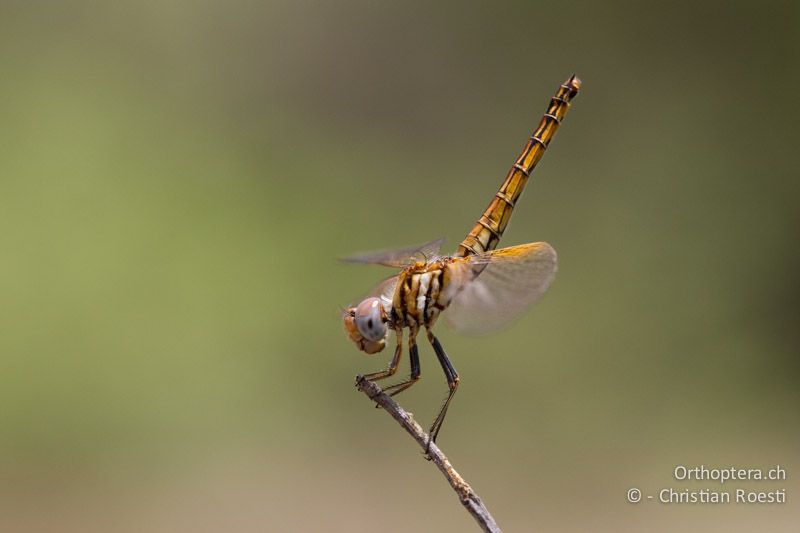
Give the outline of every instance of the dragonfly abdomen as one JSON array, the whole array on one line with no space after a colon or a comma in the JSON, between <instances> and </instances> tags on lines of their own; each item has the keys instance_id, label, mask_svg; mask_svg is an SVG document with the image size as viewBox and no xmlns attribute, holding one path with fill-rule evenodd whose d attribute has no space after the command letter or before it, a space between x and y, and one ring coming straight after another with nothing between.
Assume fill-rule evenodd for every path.
<instances>
[{"instance_id":1,"label":"dragonfly abdomen","mask_svg":"<svg viewBox=\"0 0 800 533\"><path fill-rule=\"evenodd\" d=\"M559 87L542 119L508 173L499 190L492 199L488 207L459 247L456 255L462 257L494 250L507 226L515 205L523 190L530 174L543 155L570 106L570 102L579 92L581 81L573 76Z\"/></svg>"}]
</instances>

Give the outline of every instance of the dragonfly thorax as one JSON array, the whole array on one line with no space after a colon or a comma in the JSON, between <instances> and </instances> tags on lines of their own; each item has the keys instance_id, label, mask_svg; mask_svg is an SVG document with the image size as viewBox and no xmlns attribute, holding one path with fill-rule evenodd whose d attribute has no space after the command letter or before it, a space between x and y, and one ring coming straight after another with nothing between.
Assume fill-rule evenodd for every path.
<instances>
[{"instance_id":1,"label":"dragonfly thorax","mask_svg":"<svg viewBox=\"0 0 800 533\"><path fill-rule=\"evenodd\" d=\"M419 263L406 268L399 276L392 300L392 317L396 318L399 326L415 329L422 326L432 327L441 312L445 310L454 296L462 285L464 280L464 269L451 258L446 257L430 263Z\"/></svg>"}]
</instances>

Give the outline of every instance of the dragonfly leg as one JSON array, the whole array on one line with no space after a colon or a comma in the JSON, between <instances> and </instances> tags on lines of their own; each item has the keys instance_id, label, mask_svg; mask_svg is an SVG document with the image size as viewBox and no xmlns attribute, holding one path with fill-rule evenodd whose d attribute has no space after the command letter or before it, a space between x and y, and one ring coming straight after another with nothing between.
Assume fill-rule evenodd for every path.
<instances>
[{"instance_id":1,"label":"dragonfly leg","mask_svg":"<svg viewBox=\"0 0 800 533\"><path fill-rule=\"evenodd\" d=\"M371 381L382 380L395 374L399 365L402 353L402 329L396 329L396 347L394 355L389 367L385 370L364 375L360 375L356 378L358 382L364 379Z\"/></svg>"},{"instance_id":2,"label":"dragonfly leg","mask_svg":"<svg viewBox=\"0 0 800 533\"><path fill-rule=\"evenodd\" d=\"M418 347L414 338L410 336L409 341L409 350L411 369L411 373L408 379L385 388L384 392L388 392L390 396L394 396L407 389L417 382L420 378L421 372L419 360Z\"/></svg>"},{"instance_id":3,"label":"dragonfly leg","mask_svg":"<svg viewBox=\"0 0 800 533\"><path fill-rule=\"evenodd\" d=\"M434 349L435 352L445 374L449 389L448 395L444 402L438 415L434 421L429 431L430 435L428 445L429 448L431 442L435 442L442 425L451 401L458 387L460 381L460 377L450 361L446 353L438 340L428 328L427 333L428 339Z\"/></svg>"}]
</instances>

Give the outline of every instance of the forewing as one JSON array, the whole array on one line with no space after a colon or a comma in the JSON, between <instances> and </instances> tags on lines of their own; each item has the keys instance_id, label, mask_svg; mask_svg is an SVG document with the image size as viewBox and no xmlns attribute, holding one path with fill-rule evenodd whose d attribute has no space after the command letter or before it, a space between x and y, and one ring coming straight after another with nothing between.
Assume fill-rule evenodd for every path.
<instances>
[{"instance_id":1,"label":"forewing","mask_svg":"<svg viewBox=\"0 0 800 533\"><path fill-rule=\"evenodd\" d=\"M357 255L340 259L344 262L359 264L376 264L396 268L403 268L412 264L418 261L430 261L438 258L440 249L445 240L444 237L421 245L399 249L388 250Z\"/></svg>"},{"instance_id":2,"label":"forewing","mask_svg":"<svg viewBox=\"0 0 800 533\"><path fill-rule=\"evenodd\" d=\"M557 254L549 244L541 242L505 248L464 258L474 271L480 271L476 278L466 283L462 290L456 295L448 308L443 312L446 322L453 328L461 332L471 334L483 334L501 328L517 317L544 294L554 279L557 268Z\"/></svg>"},{"instance_id":3,"label":"forewing","mask_svg":"<svg viewBox=\"0 0 800 533\"><path fill-rule=\"evenodd\" d=\"M369 293L368 297L379 297L386 304L391 304L397 284L399 276L395 275L386 279L375 287Z\"/></svg>"},{"instance_id":4,"label":"forewing","mask_svg":"<svg viewBox=\"0 0 800 533\"><path fill-rule=\"evenodd\" d=\"M399 276L398 274L385 279L376 285L368 292L349 304L349 307L355 307L366 298L375 297L380 298L384 305L384 307L390 308L393 299Z\"/></svg>"}]
</instances>

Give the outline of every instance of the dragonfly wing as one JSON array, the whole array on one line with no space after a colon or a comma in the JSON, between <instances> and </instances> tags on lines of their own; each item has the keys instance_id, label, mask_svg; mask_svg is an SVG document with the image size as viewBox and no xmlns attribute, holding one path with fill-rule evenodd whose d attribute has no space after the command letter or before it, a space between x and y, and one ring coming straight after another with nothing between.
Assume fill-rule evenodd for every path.
<instances>
[{"instance_id":1,"label":"dragonfly wing","mask_svg":"<svg viewBox=\"0 0 800 533\"><path fill-rule=\"evenodd\" d=\"M387 310L391 309L391 306L399 277L399 275L395 275L385 279L371 289L371 290L356 301L352 302L348 307L355 307L362 301L367 298L375 297L380 298L384 306Z\"/></svg>"},{"instance_id":2,"label":"dragonfly wing","mask_svg":"<svg viewBox=\"0 0 800 533\"><path fill-rule=\"evenodd\" d=\"M396 268L403 268L412 264L418 261L430 261L439 257L439 251L445 239L441 238L422 245L404 248L357 255L340 259L344 262L359 264L376 264Z\"/></svg>"},{"instance_id":3,"label":"dragonfly wing","mask_svg":"<svg viewBox=\"0 0 800 533\"><path fill-rule=\"evenodd\" d=\"M390 306L393 299L399 276L395 275L386 279L375 287L367 297L379 297L384 304L384 308L388 305Z\"/></svg>"},{"instance_id":4,"label":"dragonfly wing","mask_svg":"<svg viewBox=\"0 0 800 533\"><path fill-rule=\"evenodd\" d=\"M471 334L483 334L500 328L512 321L543 295L554 279L557 268L557 256L555 251L549 244L541 242L510 247L468 257L464 259L478 274L476 278L468 282L454 298L444 314L446 322L455 329L461 332Z\"/></svg>"}]
</instances>

